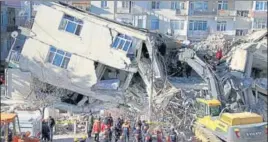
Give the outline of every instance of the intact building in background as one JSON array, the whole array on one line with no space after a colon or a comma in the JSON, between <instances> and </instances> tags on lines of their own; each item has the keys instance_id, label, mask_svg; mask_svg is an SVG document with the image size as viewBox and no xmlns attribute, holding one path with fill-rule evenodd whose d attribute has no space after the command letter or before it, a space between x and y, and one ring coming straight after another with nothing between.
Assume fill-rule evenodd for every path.
<instances>
[{"instance_id":1,"label":"intact building in background","mask_svg":"<svg viewBox=\"0 0 268 142\"><path fill-rule=\"evenodd\" d=\"M230 1L224 0L226 1L91 1L91 7L90 11L99 15L116 20L121 22L128 23L140 28L145 28L167 34L176 38L179 40L189 40L193 42L203 40L210 34L220 33L225 35L231 39L242 36L254 30L258 30L267 28L267 1Z\"/></svg>"}]
</instances>

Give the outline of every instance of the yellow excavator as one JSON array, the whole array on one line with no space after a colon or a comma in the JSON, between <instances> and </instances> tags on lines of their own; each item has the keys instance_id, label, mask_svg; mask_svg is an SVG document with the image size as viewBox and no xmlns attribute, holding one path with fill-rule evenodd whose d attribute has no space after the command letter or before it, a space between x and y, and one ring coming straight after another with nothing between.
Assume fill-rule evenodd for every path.
<instances>
[{"instance_id":1,"label":"yellow excavator","mask_svg":"<svg viewBox=\"0 0 268 142\"><path fill-rule=\"evenodd\" d=\"M249 112L235 113L228 113L223 111L226 109L221 109L221 102L216 99L211 99L207 100L202 98L196 98L196 107L198 108L196 120L192 130L195 135L196 139L203 142L220 142L224 141L229 142L267 142L267 135L268 133L267 122L263 122L263 118L259 115L254 113Z\"/></svg>"},{"instance_id":2,"label":"yellow excavator","mask_svg":"<svg viewBox=\"0 0 268 142\"><path fill-rule=\"evenodd\" d=\"M20 127L18 118L17 114L13 113L2 113L0 115L2 116L0 117L1 123L1 142L39 142L41 141L37 138L34 138L30 137L30 132L22 133L20 131Z\"/></svg>"},{"instance_id":3,"label":"yellow excavator","mask_svg":"<svg viewBox=\"0 0 268 142\"><path fill-rule=\"evenodd\" d=\"M226 105L228 109L227 104L218 100L225 100L221 98L225 98L224 93L220 90L223 89L222 85L219 81L214 72L208 64L200 59L196 54L195 51L189 48L180 49L178 59L183 62L185 62L195 70L197 74L205 80L208 84L209 88L209 94L205 96L211 99L196 98L195 108L197 108L195 123L193 125L192 129L195 136L198 141L207 142L220 142L224 141L229 142L267 142L267 122L263 122L262 116L255 113L248 112L236 113L231 113L223 112L227 109L222 109L222 105Z\"/></svg>"}]
</instances>

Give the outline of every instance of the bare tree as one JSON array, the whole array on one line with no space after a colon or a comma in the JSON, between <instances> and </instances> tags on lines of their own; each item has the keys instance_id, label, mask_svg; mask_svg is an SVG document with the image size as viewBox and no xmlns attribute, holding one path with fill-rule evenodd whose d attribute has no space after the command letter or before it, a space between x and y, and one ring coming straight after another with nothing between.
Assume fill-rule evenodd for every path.
<instances>
[{"instance_id":1,"label":"bare tree","mask_svg":"<svg viewBox=\"0 0 268 142\"><path fill-rule=\"evenodd\" d=\"M36 78L33 77L31 84L31 93L27 96L26 101L29 102L25 107L33 108L38 109L40 110L43 117L44 117L44 109L50 106L54 106L52 105L57 102L61 102L61 97L65 96L69 91L65 89L54 86L47 83L42 82Z\"/></svg>"}]
</instances>

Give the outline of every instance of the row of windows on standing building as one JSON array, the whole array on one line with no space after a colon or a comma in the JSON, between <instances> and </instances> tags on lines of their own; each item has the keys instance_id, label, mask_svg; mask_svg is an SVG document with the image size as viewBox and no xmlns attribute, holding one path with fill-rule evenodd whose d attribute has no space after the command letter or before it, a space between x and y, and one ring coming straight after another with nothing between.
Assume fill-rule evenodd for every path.
<instances>
[{"instance_id":1,"label":"row of windows on standing building","mask_svg":"<svg viewBox=\"0 0 268 142\"><path fill-rule=\"evenodd\" d=\"M68 65L72 55L71 53L55 48L57 47L51 46L49 50L47 61L48 62L56 66L66 69ZM59 26L59 30L62 30L75 35L79 36L83 27L83 21L72 16L65 14L64 15L61 22ZM114 49L122 50L126 52L128 51L132 44L133 39L130 37L124 34L118 34L115 39L111 46Z\"/></svg>"}]
</instances>

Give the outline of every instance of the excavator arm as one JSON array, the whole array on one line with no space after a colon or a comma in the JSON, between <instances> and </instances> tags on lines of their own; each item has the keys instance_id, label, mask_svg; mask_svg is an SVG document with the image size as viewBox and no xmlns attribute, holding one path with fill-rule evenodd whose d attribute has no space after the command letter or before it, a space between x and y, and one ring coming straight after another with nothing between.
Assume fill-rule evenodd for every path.
<instances>
[{"instance_id":1,"label":"excavator arm","mask_svg":"<svg viewBox=\"0 0 268 142\"><path fill-rule=\"evenodd\" d=\"M183 62L185 62L195 70L197 74L205 80L209 87L209 90L210 96L214 98L215 99L220 99L221 101L221 95L220 90L219 83L215 75L210 67L210 65L201 60L196 54L194 50L188 48L184 48L179 50L178 59Z\"/></svg>"}]
</instances>

